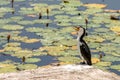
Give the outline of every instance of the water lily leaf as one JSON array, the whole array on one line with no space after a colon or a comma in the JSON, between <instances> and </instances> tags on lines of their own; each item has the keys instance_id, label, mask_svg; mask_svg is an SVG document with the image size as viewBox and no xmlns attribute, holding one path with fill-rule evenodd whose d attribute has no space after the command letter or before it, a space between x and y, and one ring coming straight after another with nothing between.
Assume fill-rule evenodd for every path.
<instances>
[{"instance_id":1,"label":"water lily leaf","mask_svg":"<svg viewBox=\"0 0 120 80\"><path fill-rule=\"evenodd\" d=\"M56 56L58 55L62 55L64 53L60 53L67 49L69 48L65 46L44 46L46 47L41 47L40 50L43 51L47 51L48 53L48 54Z\"/></svg>"},{"instance_id":2,"label":"water lily leaf","mask_svg":"<svg viewBox=\"0 0 120 80\"><path fill-rule=\"evenodd\" d=\"M27 59L27 57L32 57L33 55L31 50L18 50L13 54L11 55L13 56L17 56L15 57L22 58L24 55Z\"/></svg>"},{"instance_id":3,"label":"water lily leaf","mask_svg":"<svg viewBox=\"0 0 120 80\"><path fill-rule=\"evenodd\" d=\"M120 26L113 26L115 27L110 27L110 31L111 30L115 32L120 33Z\"/></svg>"},{"instance_id":4,"label":"water lily leaf","mask_svg":"<svg viewBox=\"0 0 120 80\"><path fill-rule=\"evenodd\" d=\"M104 11L102 10L104 9L96 8L89 8L84 11L81 11L81 15L83 12L83 14L90 15L96 14L96 13Z\"/></svg>"},{"instance_id":5,"label":"water lily leaf","mask_svg":"<svg viewBox=\"0 0 120 80\"><path fill-rule=\"evenodd\" d=\"M36 69L37 67L37 65L33 64L23 64L25 65L21 64L16 67L19 68L21 70L25 70L32 69Z\"/></svg>"},{"instance_id":6,"label":"water lily leaf","mask_svg":"<svg viewBox=\"0 0 120 80\"><path fill-rule=\"evenodd\" d=\"M15 22L19 21L23 19L23 17L19 16L14 16L10 18L11 20Z\"/></svg>"},{"instance_id":7,"label":"water lily leaf","mask_svg":"<svg viewBox=\"0 0 120 80\"><path fill-rule=\"evenodd\" d=\"M0 3L0 5L6 5L10 3L10 1L6 0L1 0Z\"/></svg>"},{"instance_id":8,"label":"water lily leaf","mask_svg":"<svg viewBox=\"0 0 120 80\"><path fill-rule=\"evenodd\" d=\"M16 22L21 25L31 25L36 24L32 21L27 20L24 20Z\"/></svg>"},{"instance_id":9,"label":"water lily leaf","mask_svg":"<svg viewBox=\"0 0 120 80\"><path fill-rule=\"evenodd\" d=\"M102 27L94 29L94 31L101 33L105 32L109 32L110 30L106 28L100 28Z\"/></svg>"},{"instance_id":10,"label":"water lily leaf","mask_svg":"<svg viewBox=\"0 0 120 80\"><path fill-rule=\"evenodd\" d=\"M109 62L113 61L111 62L116 61L120 61L120 58L118 57L112 56L106 55L108 56L105 56L101 59L105 61L111 61Z\"/></svg>"},{"instance_id":11,"label":"water lily leaf","mask_svg":"<svg viewBox=\"0 0 120 80\"><path fill-rule=\"evenodd\" d=\"M97 43L91 42L87 44L91 47L89 48L94 48L94 49L100 46L100 43Z\"/></svg>"},{"instance_id":12,"label":"water lily leaf","mask_svg":"<svg viewBox=\"0 0 120 80\"><path fill-rule=\"evenodd\" d=\"M0 10L1 13L10 12L15 11L11 8L7 7L1 7Z\"/></svg>"},{"instance_id":13,"label":"water lily leaf","mask_svg":"<svg viewBox=\"0 0 120 80\"><path fill-rule=\"evenodd\" d=\"M117 37L111 42L120 43L120 37Z\"/></svg>"},{"instance_id":14,"label":"water lily leaf","mask_svg":"<svg viewBox=\"0 0 120 80\"><path fill-rule=\"evenodd\" d=\"M38 39L32 38L34 39L28 39L28 37L26 36L22 37L20 36L16 36L11 38L16 41L21 41L27 43L33 43L41 41Z\"/></svg>"},{"instance_id":15,"label":"water lily leaf","mask_svg":"<svg viewBox=\"0 0 120 80\"><path fill-rule=\"evenodd\" d=\"M82 5L85 6L89 8L105 8L107 6L104 4L97 4L93 3L95 4L86 4Z\"/></svg>"},{"instance_id":16,"label":"water lily leaf","mask_svg":"<svg viewBox=\"0 0 120 80\"><path fill-rule=\"evenodd\" d=\"M100 45L100 47L95 48L100 51L104 51L103 52L111 54L114 50L115 52L118 46L114 44L110 43L104 43Z\"/></svg>"},{"instance_id":17,"label":"water lily leaf","mask_svg":"<svg viewBox=\"0 0 120 80\"><path fill-rule=\"evenodd\" d=\"M120 65L111 65L110 68L118 70L120 70Z\"/></svg>"},{"instance_id":18,"label":"water lily leaf","mask_svg":"<svg viewBox=\"0 0 120 80\"><path fill-rule=\"evenodd\" d=\"M14 64L10 64L0 63L0 73L13 72L17 71L16 70L16 66Z\"/></svg>"},{"instance_id":19,"label":"water lily leaf","mask_svg":"<svg viewBox=\"0 0 120 80\"><path fill-rule=\"evenodd\" d=\"M16 42L12 42L8 43L4 46L3 47L7 46L8 47L17 47L21 45L20 43Z\"/></svg>"},{"instance_id":20,"label":"water lily leaf","mask_svg":"<svg viewBox=\"0 0 120 80\"><path fill-rule=\"evenodd\" d=\"M14 52L22 49L20 48L22 47L10 47L8 46L4 48L4 51L14 51Z\"/></svg>"},{"instance_id":21,"label":"water lily leaf","mask_svg":"<svg viewBox=\"0 0 120 80\"><path fill-rule=\"evenodd\" d=\"M2 26L12 21L9 19L0 19L0 24L2 24Z\"/></svg>"},{"instance_id":22,"label":"water lily leaf","mask_svg":"<svg viewBox=\"0 0 120 80\"><path fill-rule=\"evenodd\" d=\"M37 50L33 50L32 54L34 55L32 56L38 56L47 55L47 52L42 51L38 49Z\"/></svg>"},{"instance_id":23,"label":"water lily leaf","mask_svg":"<svg viewBox=\"0 0 120 80\"><path fill-rule=\"evenodd\" d=\"M89 42L96 42L100 43L104 41L104 40L106 40L101 37L96 35L94 36L95 35L90 35L86 37L85 40Z\"/></svg>"},{"instance_id":24,"label":"water lily leaf","mask_svg":"<svg viewBox=\"0 0 120 80\"><path fill-rule=\"evenodd\" d=\"M40 23L46 24L44 23L49 23L53 22L49 19L43 19L39 20L35 20L32 22L37 23L39 24Z\"/></svg>"},{"instance_id":25,"label":"water lily leaf","mask_svg":"<svg viewBox=\"0 0 120 80\"><path fill-rule=\"evenodd\" d=\"M27 58L25 62L30 63L40 62L42 60L38 58Z\"/></svg>"},{"instance_id":26,"label":"water lily leaf","mask_svg":"<svg viewBox=\"0 0 120 80\"><path fill-rule=\"evenodd\" d=\"M27 8L23 7L19 9L21 10L19 12L24 15L32 14L36 14L37 12L33 10L35 9L31 8Z\"/></svg>"},{"instance_id":27,"label":"water lily leaf","mask_svg":"<svg viewBox=\"0 0 120 80\"><path fill-rule=\"evenodd\" d=\"M22 42L29 43L33 43L41 41L38 39L27 39L24 41Z\"/></svg>"},{"instance_id":28,"label":"water lily leaf","mask_svg":"<svg viewBox=\"0 0 120 80\"><path fill-rule=\"evenodd\" d=\"M24 28L23 26L17 25L5 25L1 27L2 29L9 30L20 30Z\"/></svg>"},{"instance_id":29,"label":"water lily leaf","mask_svg":"<svg viewBox=\"0 0 120 80\"><path fill-rule=\"evenodd\" d=\"M73 46L77 44L77 43L76 39L64 39L60 41L61 46L62 45L69 46Z\"/></svg>"},{"instance_id":30,"label":"water lily leaf","mask_svg":"<svg viewBox=\"0 0 120 80\"><path fill-rule=\"evenodd\" d=\"M80 58L72 56L66 56L62 57L59 57L58 60L62 62L73 63L80 63L81 59L80 61Z\"/></svg>"},{"instance_id":31,"label":"water lily leaf","mask_svg":"<svg viewBox=\"0 0 120 80\"><path fill-rule=\"evenodd\" d=\"M105 67L107 66L111 66L111 62L100 62L94 65Z\"/></svg>"}]
</instances>

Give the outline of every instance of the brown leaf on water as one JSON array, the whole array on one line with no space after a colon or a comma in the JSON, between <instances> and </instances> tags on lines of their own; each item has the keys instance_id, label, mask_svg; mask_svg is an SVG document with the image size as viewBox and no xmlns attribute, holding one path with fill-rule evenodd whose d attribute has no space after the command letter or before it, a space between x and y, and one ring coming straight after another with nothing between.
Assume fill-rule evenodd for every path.
<instances>
[{"instance_id":1,"label":"brown leaf on water","mask_svg":"<svg viewBox=\"0 0 120 80\"><path fill-rule=\"evenodd\" d=\"M91 59L93 64L100 62L100 59L96 58L93 58Z\"/></svg>"},{"instance_id":2,"label":"brown leaf on water","mask_svg":"<svg viewBox=\"0 0 120 80\"><path fill-rule=\"evenodd\" d=\"M118 13L120 12L120 10L115 10L105 9L104 12L107 12Z\"/></svg>"},{"instance_id":3,"label":"brown leaf on water","mask_svg":"<svg viewBox=\"0 0 120 80\"><path fill-rule=\"evenodd\" d=\"M29 14L26 16L34 18L37 16L33 14Z\"/></svg>"},{"instance_id":4,"label":"brown leaf on water","mask_svg":"<svg viewBox=\"0 0 120 80\"><path fill-rule=\"evenodd\" d=\"M72 46L71 49L73 50L77 50L77 46Z\"/></svg>"},{"instance_id":5,"label":"brown leaf on water","mask_svg":"<svg viewBox=\"0 0 120 80\"><path fill-rule=\"evenodd\" d=\"M88 7L89 8L105 8L107 6L104 4L98 4L92 3L94 4L85 4L84 6Z\"/></svg>"},{"instance_id":6,"label":"brown leaf on water","mask_svg":"<svg viewBox=\"0 0 120 80\"><path fill-rule=\"evenodd\" d=\"M5 49L2 49L1 48L0 53L5 51L3 50Z\"/></svg>"}]
</instances>

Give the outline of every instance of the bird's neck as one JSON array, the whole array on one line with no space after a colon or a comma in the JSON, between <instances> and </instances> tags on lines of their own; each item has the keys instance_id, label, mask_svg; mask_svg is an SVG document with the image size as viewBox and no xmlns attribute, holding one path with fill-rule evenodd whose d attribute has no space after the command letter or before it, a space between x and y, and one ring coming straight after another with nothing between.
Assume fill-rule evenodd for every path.
<instances>
[{"instance_id":1,"label":"bird's neck","mask_svg":"<svg viewBox=\"0 0 120 80\"><path fill-rule=\"evenodd\" d=\"M84 41L83 37L85 37L83 35L79 35L79 34L78 32L77 41L83 42L81 41Z\"/></svg>"}]
</instances>

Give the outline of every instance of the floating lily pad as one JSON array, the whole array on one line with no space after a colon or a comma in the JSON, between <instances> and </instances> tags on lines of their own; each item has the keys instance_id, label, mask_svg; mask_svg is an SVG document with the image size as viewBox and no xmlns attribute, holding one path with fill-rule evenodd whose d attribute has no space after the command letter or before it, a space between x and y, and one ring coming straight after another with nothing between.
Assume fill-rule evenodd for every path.
<instances>
[{"instance_id":1,"label":"floating lily pad","mask_svg":"<svg viewBox=\"0 0 120 80\"><path fill-rule=\"evenodd\" d=\"M86 37L85 40L89 42L95 42L99 43L104 41L105 39L99 36L95 35L94 37L94 35L90 35Z\"/></svg>"},{"instance_id":2,"label":"floating lily pad","mask_svg":"<svg viewBox=\"0 0 120 80\"><path fill-rule=\"evenodd\" d=\"M4 46L11 47L17 47L21 45L20 43L16 42L12 42L8 43Z\"/></svg>"},{"instance_id":3,"label":"floating lily pad","mask_svg":"<svg viewBox=\"0 0 120 80\"><path fill-rule=\"evenodd\" d=\"M15 11L11 8L7 7L1 7L0 10L0 12L10 12Z\"/></svg>"},{"instance_id":4,"label":"floating lily pad","mask_svg":"<svg viewBox=\"0 0 120 80\"><path fill-rule=\"evenodd\" d=\"M46 47L41 47L40 50L43 51L47 51L48 53L48 54L56 56L64 54L60 52L62 52L67 49L68 49L68 47L62 46L44 46Z\"/></svg>"},{"instance_id":5,"label":"floating lily pad","mask_svg":"<svg viewBox=\"0 0 120 80\"><path fill-rule=\"evenodd\" d=\"M27 58L25 62L30 63L40 62L42 60L38 58Z\"/></svg>"},{"instance_id":6,"label":"floating lily pad","mask_svg":"<svg viewBox=\"0 0 120 80\"><path fill-rule=\"evenodd\" d=\"M2 29L9 30L20 30L24 28L23 26L17 25L5 25L1 27Z\"/></svg>"},{"instance_id":7,"label":"floating lily pad","mask_svg":"<svg viewBox=\"0 0 120 80\"><path fill-rule=\"evenodd\" d=\"M113 61L111 62L116 61L120 61L120 58L118 57L112 56L106 55L108 56L104 56L102 59L102 60L107 61Z\"/></svg>"},{"instance_id":8,"label":"floating lily pad","mask_svg":"<svg viewBox=\"0 0 120 80\"><path fill-rule=\"evenodd\" d=\"M11 55L13 56L17 56L15 57L22 58L24 55L27 59L27 57L32 57L33 55L31 50L18 50L13 54Z\"/></svg>"},{"instance_id":9,"label":"floating lily pad","mask_svg":"<svg viewBox=\"0 0 120 80\"><path fill-rule=\"evenodd\" d=\"M35 9L31 8L27 8L23 7L19 9L21 10L19 12L24 15L32 14L36 14L37 12L33 10Z\"/></svg>"},{"instance_id":10,"label":"floating lily pad","mask_svg":"<svg viewBox=\"0 0 120 80\"><path fill-rule=\"evenodd\" d=\"M111 64L111 62L100 62L96 64L95 65L104 67L112 65Z\"/></svg>"},{"instance_id":11,"label":"floating lily pad","mask_svg":"<svg viewBox=\"0 0 120 80\"><path fill-rule=\"evenodd\" d=\"M0 73L13 72L17 71L16 70L16 66L14 64L10 64L0 63Z\"/></svg>"},{"instance_id":12,"label":"floating lily pad","mask_svg":"<svg viewBox=\"0 0 120 80\"><path fill-rule=\"evenodd\" d=\"M33 43L41 41L38 39L33 39L35 38L31 39L27 39L29 38L26 36L22 37L20 36L16 36L11 38L16 41L21 41L27 43Z\"/></svg>"},{"instance_id":13,"label":"floating lily pad","mask_svg":"<svg viewBox=\"0 0 120 80\"><path fill-rule=\"evenodd\" d=\"M1 0L0 3L0 5L6 5L10 3L10 1L6 0Z\"/></svg>"},{"instance_id":14,"label":"floating lily pad","mask_svg":"<svg viewBox=\"0 0 120 80\"><path fill-rule=\"evenodd\" d=\"M37 65L33 64L23 64L25 65L21 64L16 67L19 68L21 70L25 70L32 69L36 69L37 67Z\"/></svg>"},{"instance_id":15,"label":"floating lily pad","mask_svg":"<svg viewBox=\"0 0 120 80\"><path fill-rule=\"evenodd\" d=\"M110 31L111 30L118 33L120 32L120 26L113 26L115 27L110 27Z\"/></svg>"},{"instance_id":16,"label":"floating lily pad","mask_svg":"<svg viewBox=\"0 0 120 80\"><path fill-rule=\"evenodd\" d=\"M32 21L27 20L24 20L16 22L21 25L31 25L35 23Z\"/></svg>"},{"instance_id":17,"label":"floating lily pad","mask_svg":"<svg viewBox=\"0 0 120 80\"><path fill-rule=\"evenodd\" d=\"M110 68L118 70L120 70L120 65L112 65Z\"/></svg>"},{"instance_id":18,"label":"floating lily pad","mask_svg":"<svg viewBox=\"0 0 120 80\"><path fill-rule=\"evenodd\" d=\"M4 51L15 51L13 52L21 50L21 47L6 47L5 46Z\"/></svg>"},{"instance_id":19,"label":"floating lily pad","mask_svg":"<svg viewBox=\"0 0 120 80\"><path fill-rule=\"evenodd\" d=\"M72 56L67 56L63 57L59 57L58 60L62 62L75 63L80 63L81 59L80 61L80 58Z\"/></svg>"}]
</instances>

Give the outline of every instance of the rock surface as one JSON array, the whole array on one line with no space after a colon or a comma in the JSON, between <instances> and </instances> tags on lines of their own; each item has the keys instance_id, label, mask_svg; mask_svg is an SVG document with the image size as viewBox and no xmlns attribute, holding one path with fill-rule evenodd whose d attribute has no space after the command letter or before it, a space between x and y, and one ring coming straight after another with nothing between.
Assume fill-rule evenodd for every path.
<instances>
[{"instance_id":1,"label":"rock surface","mask_svg":"<svg viewBox=\"0 0 120 80\"><path fill-rule=\"evenodd\" d=\"M18 72L10 73L0 74L0 80L120 80L120 76L117 75L113 73L103 71L99 69L97 69L91 66L83 65L64 65L62 66L57 66L46 68L40 68L32 70L27 70Z\"/></svg>"}]
</instances>

